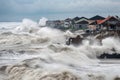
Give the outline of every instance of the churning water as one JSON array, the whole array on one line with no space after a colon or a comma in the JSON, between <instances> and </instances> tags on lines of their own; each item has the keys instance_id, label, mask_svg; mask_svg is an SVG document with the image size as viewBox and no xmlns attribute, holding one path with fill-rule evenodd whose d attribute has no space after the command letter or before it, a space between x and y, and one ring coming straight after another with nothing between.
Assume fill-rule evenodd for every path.
<instances>
[{"instance_id":1,"label":"churning water","mask_svg":"<svg viewBox=\"0 0 120 80\"><path fill-rule=\"evenodd\" d=\"M40 27L40 25L41 21L39 24L33 21L28 19L25 19L21 22L12 22L8 23L8 22L0 23L0 80L120 80L120 64L119 60L100 60L96 57L105 52L110 53L112 53L112 48L114 48L118 54L119 52L120 54L120 44L119 39L113 38L114 37L107 38L102 41L103 45L99 45L99 43L95 39L93 43L94 44L89 44L89 40L84 40L81 45L76 47L71 45L69 46L65 45L66 39L70 36L74 36L74 34L73 33L69 31L63 32L59 30L53 29L46 27Z\"/></svg>"}]
</instances>

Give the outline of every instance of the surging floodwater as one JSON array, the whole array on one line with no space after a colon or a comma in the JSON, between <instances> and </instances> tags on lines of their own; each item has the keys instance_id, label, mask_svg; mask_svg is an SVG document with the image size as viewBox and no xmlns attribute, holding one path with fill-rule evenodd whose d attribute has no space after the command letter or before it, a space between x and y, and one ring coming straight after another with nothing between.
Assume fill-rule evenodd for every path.
<instances>
[{"instance_id":1,"label":"surging floodwater","mask_svg":"<svg viewBox=\"0 0 120 80\"><path fill-rule=\"evenodd\" d=\"M119 39L113 38L114 37L107 38L102 41L103 45L99 45L99 43L95 39L93 44L89 44L89 40L84 40L82 44L81 45L76 47L71 45L69 46L65 45L66 38L70 36L75 36L69 31L64 32L54 29L53 29L46 27L42 27L37 23L33 21L28 19L24 19L23 22L19 22L19 23L15 22L9 23L0 23L0 68L0 80L120 80L120 67L119 60L106 60L102 61L96 58L98 57L95 56L98 56L104 52L111 53L112 53L112 48L114 48L118 54L119 52L120 54L120 44Z\"/></svg>"}]
</instances>

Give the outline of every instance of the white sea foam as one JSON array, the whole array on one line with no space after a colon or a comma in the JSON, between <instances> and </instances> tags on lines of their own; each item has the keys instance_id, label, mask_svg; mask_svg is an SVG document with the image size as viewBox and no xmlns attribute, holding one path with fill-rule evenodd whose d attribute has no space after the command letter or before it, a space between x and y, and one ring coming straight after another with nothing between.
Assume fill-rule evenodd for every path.
<instances>
[{"instance_id":1,"label":"white sea foam","mask_svg":"<svg viewBox=\"0 0 120 80\"><path fill-rule=\"evenodd\" d=\"M48 19L44 17L42 17L39 22L40 27L41 26L45 26L46 24L46 22Z\"/></svg>"},{"instance_id":2,"label":"white sea foam","mask_svg":"<svg viewBox=\"0 0 120 80\"><path fill-rule=\"evenodd\" d=\"M107 38L102 41L103 45L99 45L99 42L91 37L93 40L92 39L92 44L88 44L91 42L88 40L84 40L81 45L76 47L72 45L68 46L65 43L66 38L72 36L72 37L76 36L75 34L69 31L63 32L62 31L46 27L40 27L37 23L33 21L28 19L24 19L21 24L17 25L11 29L7 31L3 32L0 33L0 61L1 59L0 66L1 66L0 71L0 78L4 80L4 78L7 78L7 80L119 80L120 78L120 72L119 67L120 69L120 64L100 64L100 60L96 57L105 52L112 53L112 49L114 48L118 54L119 52L120 54L120 44L119 39L111 37ZM6 25L7 27L7 23L5 23Z\"/></svg>"},{"instance_id":3,"label":"white sea foam","mask_svg":"<svg viewBox=\"0 0 120 80\"><path fill-rule=\"evenodd\" d=\"M26 32L31 33L36 32L39 28L37 23L31 20L27 19L23 19L22 24L20 26L16 27L14 31L12 31L17 33L20 32Z\"/></svg>"}]
</instances>

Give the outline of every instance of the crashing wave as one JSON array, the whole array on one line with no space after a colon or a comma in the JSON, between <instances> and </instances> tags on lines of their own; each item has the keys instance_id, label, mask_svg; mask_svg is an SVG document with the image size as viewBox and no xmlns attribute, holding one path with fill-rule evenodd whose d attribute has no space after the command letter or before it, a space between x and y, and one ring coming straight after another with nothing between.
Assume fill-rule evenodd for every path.
<instances>
[{"instance_id":1,"label":"crashing wave","mask_svg":"<svg viewBox=\"0 0 120 80\"><path fill-rule=\"evenodd\" d=\"M3 32L0 33L0 61L1 59L0 66L0 79L7 78L7 80L118 80L120 79L119 70L119 64L115 65L111 65L105 64L107 65L100 64L100 60L96 58L105 52L110 54L114 52L115 51L120 54L120 49L119 45L120 45L119 39L111 37L103 39L102 42L103 45L99 45L97 41L98 40L93 39L91 44L89 44L90 40L86 39L87 40L83 40L82 44L78 46L77 47L72 45L68 46L65 44L65 40L70 37L72 36L76 36L78 34L75 34L69 31L63 32L59 30L46 27L39 27L39 24L33 21L28 19L24 19L22 23L14 29ZM111 70L115 70L111 72ZM107 74L109 73L110 75ZM4 75L3 77L1 76Z\"/></svg>"}]
</instances>

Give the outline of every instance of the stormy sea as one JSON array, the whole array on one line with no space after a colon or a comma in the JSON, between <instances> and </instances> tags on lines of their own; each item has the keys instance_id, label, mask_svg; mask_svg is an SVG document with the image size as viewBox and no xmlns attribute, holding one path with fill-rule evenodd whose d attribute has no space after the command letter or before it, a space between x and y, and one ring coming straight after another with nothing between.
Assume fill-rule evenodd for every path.
<instances>
[{"instance_id":1,"label":"stormy sea","mask_svg":"<svg viewBox=\"0 0 120 80\"><path fill-rule=\"evenodd\" d=\"M41 27L42 23L38 23L34 21L27 19L23 19L23 21L21 22L0 22L0 80L120 80L120 60L118 59L98 59L97 57L105 52L111 54L113 53L113 48L115 49L116 53L120 53L120 41L118 38L110 37L106 38L102 40L102 45L100 45L98 41L91 37L93 39L93 43L89 45L89 40L83 40L81 44L82 45L77 46L71 45L66 45L66 40L69 36L73 36L77 35L69 31L62 31L55 29L47 27Z\"/></svg>"}]
</instances>

